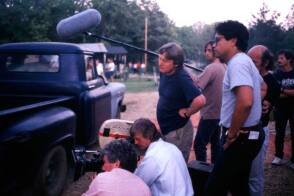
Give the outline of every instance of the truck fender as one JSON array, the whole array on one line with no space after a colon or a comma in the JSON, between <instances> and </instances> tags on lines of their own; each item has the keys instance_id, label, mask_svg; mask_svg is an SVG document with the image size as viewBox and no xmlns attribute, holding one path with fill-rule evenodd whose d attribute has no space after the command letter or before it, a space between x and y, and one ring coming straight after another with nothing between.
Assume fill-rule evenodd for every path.
<instances>
[{"instance_id":1,"label":"truck fender","mask_svg":"<svg viewBox=\"0 0 294 196\"><path fill-rule=\"evenodd\" d=\"M27 116L22 119L17 121L4 132L1 136L0 141L10 141L14 140L14 142L25 142L34 138L35 137L41 137L47 140L46 144L51 143L49 140L53 141L57 141L61 138L68 137L73 137L74 139L76 126L75 121L75 117L76 119L75 113L67 108L61 107L51 107L53 108L48 108L44 110L39 111ZM46 136L50 135L50 137Z\"/></svg>"}]
</instances>

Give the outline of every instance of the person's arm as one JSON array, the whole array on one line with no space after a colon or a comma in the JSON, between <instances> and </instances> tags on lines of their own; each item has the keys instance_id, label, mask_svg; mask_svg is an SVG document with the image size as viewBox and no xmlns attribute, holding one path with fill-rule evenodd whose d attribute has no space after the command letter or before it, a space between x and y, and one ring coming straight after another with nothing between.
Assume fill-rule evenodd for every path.
<instances>
[{"instance_id":1,"label":"person's arm","mask_svg":"<svg viewBox=\"0 0 294 196\"><path fill-rule=\"evenodd\" d=\"M268 89L267 84L263 81L261 84L261 99L263 100L265 97Z\"/></svg>"},{"instance_id":2,"label":"person's arm","mask_svg":"<svg viewBox=\"0 0 294 196\"><path fill-rule=\"evenodd\" d=\"M287 97L288 96L294 96L294 89L281 89L281 94L283 94Z\"/></svg>"},{"instance_id":3,"label":"person's arm","mask_svg":"<svg viewBox=\"0 0 294 196\"><path fill-rule=\"evenodd\" d=\"M158 177L160 174L160 168L157 164L156 160L155 160L151 157L146 158L148 159L144 158L135 171L134 174L141 178L146 184L150 187Z\"/></svg>"},{"instance_id":4,"label":"person's arm","mask_svg":"<svg viewBox=\"0 0 294 196\"><path fill-rule=\"evenodd\" d=\"M101 189L101 185L100 182L103 182L103 178L101 178L101 175L97 175L92 181L90 185L89 186L88 190L84 193L83 192L82 196L88 196L95 195L99 193L99 189Z\"/></svg>"},{"instance_id":5,"label":"person's arm","mask_svg":"<svg viewBox=\"0 0 294 196\"><path fill-rule=\"evenodd\" d=\"M204 90L208 84L209 84L212 79L213 75L213 71L210 66L209 64L204 70L198 77L196 83L197 86L202 90Z\"/></svg>"},{"instance_id":6,"label":"person's arm","mask_svg":"<svg viewBox=\"0 0 294 196\"><path fill-rule=\"evenodd\" d=\"M188 118L192 115L197 112L204 106L206 102L206 99L202 94L194 98L191 104L190 103L190 107L186 108L181 108L179 111L179 115L184 118Z\"/></svg>"},{"instance_id":7,"label":"person's arm","mask_svg":"<svg viewBox=\"0 0 294 196\"><path fill-rule=\"evenodd\" d=\"M226 142L224 145L225 150L239 135L239 130L242 126L246 120L250 113L252 105L253 105L253 89L249 86L238 86L240 87L235 87L233 90L235 94L236 98L236 103L234 111L232 117L231 126L228 130L228 133Z\"/></svg>"}]
</instances>

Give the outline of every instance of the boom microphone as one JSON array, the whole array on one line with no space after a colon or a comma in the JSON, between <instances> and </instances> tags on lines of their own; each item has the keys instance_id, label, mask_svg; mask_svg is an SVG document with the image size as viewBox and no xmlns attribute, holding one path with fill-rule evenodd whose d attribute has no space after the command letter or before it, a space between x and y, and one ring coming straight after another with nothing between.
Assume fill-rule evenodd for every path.
<instances>
[{"instance_id":1,"label":"boom microphone","mask_svg":"<svg viewBox=\"0 0 294 196\"><path fill-rule=\"evenodd\" d=\"M88 9L84 11L64 19L60 21L57 25L56 29L59 36L60 37L64 39L68 39L76 34L87 32L90 29L97 26L100 23L101 19L101 14L95 9Z\"/></svg>"}]
</instances>

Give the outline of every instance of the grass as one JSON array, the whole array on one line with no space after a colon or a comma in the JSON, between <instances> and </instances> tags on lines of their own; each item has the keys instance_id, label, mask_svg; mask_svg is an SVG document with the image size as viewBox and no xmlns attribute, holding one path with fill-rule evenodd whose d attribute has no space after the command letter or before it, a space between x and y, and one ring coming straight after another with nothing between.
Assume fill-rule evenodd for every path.
<instances>
[{"instance_id":1,"label":"grass","mask_svg":"<svg viewBox=\"0 0 294 196\"><path fill-rule=\"evenodd\" d=\"M149 78L141 77L143 78L136 77L132 77L134 78L129 78L127 81L123 82L126 86L127 88L127 92L144 92L157 91L158 89L158 87L153 80L154 79Z\"/></svg>"}]
</instances>

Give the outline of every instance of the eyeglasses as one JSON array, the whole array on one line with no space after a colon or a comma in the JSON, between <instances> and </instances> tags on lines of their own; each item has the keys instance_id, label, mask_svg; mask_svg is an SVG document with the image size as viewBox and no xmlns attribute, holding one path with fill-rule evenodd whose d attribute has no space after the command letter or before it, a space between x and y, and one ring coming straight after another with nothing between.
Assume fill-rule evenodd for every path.
<instances>
[{"instance_id":1,"label":"eyeglasses","mask_svg":"<svg viewBox=\"0 0 294 196\"><path fill-rule=\"evenodd\" d=\"M224 38L224 36L215 36L215 38L214 43L217 44L220 40Z\"/></svg>"}]
</instances>

